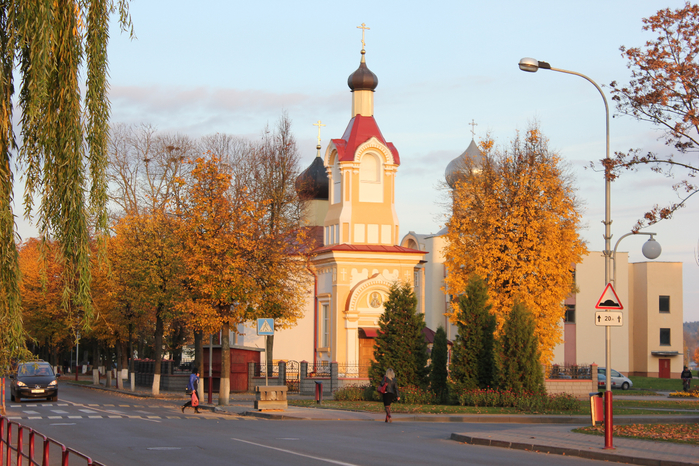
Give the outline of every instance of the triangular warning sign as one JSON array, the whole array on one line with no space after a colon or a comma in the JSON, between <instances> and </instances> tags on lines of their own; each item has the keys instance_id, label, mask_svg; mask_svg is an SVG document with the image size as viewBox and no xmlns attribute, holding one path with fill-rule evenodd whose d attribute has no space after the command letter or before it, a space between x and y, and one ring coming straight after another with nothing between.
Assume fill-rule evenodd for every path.
<instances>
[{"instance_id":1,"label":"triangular warning sign","mask_svg":"<svg viewBox=\"0 0 699 466\"><path fill-rule=\"evenodd\" d=\"M616 293L612 285L612 283L608 283L605 288L594 309L611 310L622 310L623 306Z\"/></svg>"},{"instance_id":2,"label":"triangular warning sign","mask_svg":"<svg viewBox=\"0 0 699 466\"><path fill-rule=\"evenodd\" d=\"M259 328L260 333L269 333L273 332L273 330L270 325L268 320L263 320L260 329Z\"/></svg>"}]
</instances>

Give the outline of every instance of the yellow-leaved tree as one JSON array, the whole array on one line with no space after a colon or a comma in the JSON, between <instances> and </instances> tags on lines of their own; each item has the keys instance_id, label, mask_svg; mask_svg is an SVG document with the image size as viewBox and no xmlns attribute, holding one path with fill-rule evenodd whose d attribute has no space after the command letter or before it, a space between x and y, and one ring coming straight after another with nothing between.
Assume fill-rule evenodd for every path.
<instances>
[{"instance_id":1,"label":"yellow-leaved tree","mask_svg":"<svg viewBox=\"0 0 699 466\"><path fill-rule=\"evenodd\" d=\"M487 280L493 315L498 323L496 335L500 330L517 297L532 313L536 322L535 334L538 340L543 362L550 362L555 345L561 341L561 321L564 315L564 298L573 291L574 283L572 268L588 250L578 233L581 215L571 180L563 168L560 156L548 149L548 142L534 125L523 138L518 133L508 148L497 150L490 139L480 145L484 153L481 161L466 163L452 190L452 212L447 224L448 230L445 252L447 269L446 292L455 297L465 291L470 276L475 273Z\"/></svg>"}]
</instances>

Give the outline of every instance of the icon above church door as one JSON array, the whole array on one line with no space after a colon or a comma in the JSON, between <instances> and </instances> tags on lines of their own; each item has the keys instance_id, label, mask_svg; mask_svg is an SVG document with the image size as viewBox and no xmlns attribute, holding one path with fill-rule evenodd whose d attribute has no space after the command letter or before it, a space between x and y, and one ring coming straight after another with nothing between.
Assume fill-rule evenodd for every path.
<instances>
[{"instance_id":1,"label":"icon above church door","mask_svg":"<svg viewBox=\"0 0 699 466\"><path fill-rule=\"evenodd\" d=\"M372 292L369 298L370 303L371 307L376 308L380 307L382 304L382 297L380 293L376 292Z\"/></svg>"}]
</instances>

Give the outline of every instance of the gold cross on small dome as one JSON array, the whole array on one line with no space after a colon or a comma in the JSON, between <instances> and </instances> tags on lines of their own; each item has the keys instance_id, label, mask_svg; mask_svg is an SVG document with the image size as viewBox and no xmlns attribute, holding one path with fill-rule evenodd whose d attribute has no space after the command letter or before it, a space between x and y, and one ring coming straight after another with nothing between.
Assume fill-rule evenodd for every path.
<instances>
[{"instance_id":1,"label":"gold cross on small dome","mask_svg":"<svg viewBox=\"0 0 699 466\"><path fill-rule=\"evenodd\" d=\"M364 50L365 46L365 31L371 29L368 27L366 27L365 23L362 23L362 25L357 27L357 28L362 29L362 50Z\"/></svg>"},{"instance_id":2,"label":"gold cross on small dome","mask_svg":"<svg viewBox=\"0 0 699 466\"><path fill-rule=\"evenodd\" d=\"M321 127L327 126L324 124L322 124L321 120L318 120L318 122L313 124L313 125L318 127L318 138L317 136L318 141L318 145L320 145L321 139Z\"/></svg>"}]
</instances>

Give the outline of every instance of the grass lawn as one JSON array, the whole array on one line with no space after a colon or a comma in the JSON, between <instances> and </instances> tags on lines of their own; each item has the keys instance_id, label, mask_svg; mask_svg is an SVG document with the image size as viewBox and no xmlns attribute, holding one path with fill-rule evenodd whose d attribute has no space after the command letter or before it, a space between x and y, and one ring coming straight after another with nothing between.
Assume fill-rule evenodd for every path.
<instances>
[{"instance_id":1,"label":"grass lawn","mask_svg":"<svg viewBox=\"0 0 699 466\"><path fill-rule=\"evenodd\" d=\"M451 405L416 405L400 403L394 403L392 407L394 413L424 414L533 414L560 415L590 415L589 401L581 401L577 410L571 411L525 413L514 408L500 408ZM691 400L640 400L614 400L614 415L645 415L649 414L680 415L684 414L697 415L693 410L699 410L699 402ZM357 401L339 401L329 400L322 403L321 408L382 413L384 410L381 402ZM307 407L319 407L314 400L288 400L289 405Z\"/></svg>"},{"instance_id":2,"label":"grass lawn","mask_svg":"<svg viewBox=\"0 0 699 466\"><path fill-rule=\"evenodd\" d=\"M632 376L628 378L631 379L633 383L633 388L627 392L639 390L662 391L682 391L682 383L681 379L670 379L646 377L640 377ZM694 383L699 383L699 380L692 379Z\"/></svg>"},{"instance_id":3,"label":"grass lawn","mask_svg":"<svg viewBox=\"0 0 699 466\"><path fill-rule=\"evenodd\" d=\"M686 443L699 445L699 425L695 424L634 424L630 425L615 425L613 429L615 437L621 437L651 440L657 440L678 443ZM586 427L573 430L575 432L596 435L604 435L604 426L597 426L595 427Z\"/></svg>"}]
</instances>

